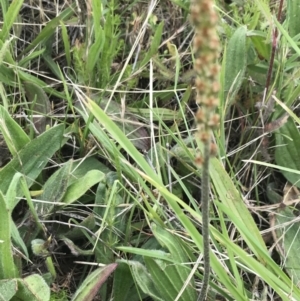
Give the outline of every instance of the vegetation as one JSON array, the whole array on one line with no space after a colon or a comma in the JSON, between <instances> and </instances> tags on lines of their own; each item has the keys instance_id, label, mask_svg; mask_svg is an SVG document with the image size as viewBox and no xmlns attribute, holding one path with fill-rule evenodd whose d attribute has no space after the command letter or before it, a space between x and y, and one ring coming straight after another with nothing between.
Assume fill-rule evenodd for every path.
<instances>
[{"instance_id":1,"label":"vegetation","mask_svg":"<svg viewBox=\"0 0 300 301\"><path fill-rule=\"evenodd\" d=\"M136 301L140 300L187 301L197 300L206 274L203 270L204 230L202 217L204 201L203 194L202 168L197 165L204 149L203 140L197 139L197 126L194 115L198 110L196 77L201 73L201 65L196 74L193 65L201 53L193 46L195 15L190 21L190 1L181 0L123 1L76 0L64 1L0 0L2 26L0 37L0 300L93 300ZM220 65L217 113L220 117L220 126L211 133L219 153L210 158L209 227L210 272L207 300L300 300L298 201L299 196L300 142L298 109L300 89L299 57L300 8L297 0L281 1L260 0L248 1L239 0L227 1L215 0L215 10L220 17L216 27L220 41L217 61ZM213 41L209 35L204 43Z\"/></svg>"}]
</instances>

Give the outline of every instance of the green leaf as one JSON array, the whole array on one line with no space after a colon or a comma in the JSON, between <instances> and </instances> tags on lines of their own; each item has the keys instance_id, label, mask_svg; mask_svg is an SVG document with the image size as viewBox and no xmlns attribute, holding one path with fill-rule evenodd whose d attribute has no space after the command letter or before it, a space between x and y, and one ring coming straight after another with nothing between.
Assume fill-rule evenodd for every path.
<instances>
[{"instance_id":1,"label":"green leaf","mask_svg":"<svg viewBox=\"0 0 300 301\"><path fill-rule=\"evenodd\" d=\"M42 239L35 239L31 241L31 248L34 255L39 256L46 256L50 255L50 253L48 249L48 245L47 241L46 241Z\"/></svg>"},{"instance_id":2,"label":"green leaf","mask_svg":"<svg viewBox=\"0 0 300 301\"><path fill-rule=\"evenodd\" d=\"M287 168L293 169L300 172L300 136L299 131L296 126L293 120L290 118L275 134L276 139L275 160L277 165ZM282 170L282 173L289 182L295 186L300 187L299 177L297 174Z\"/></svg>"},{"instance_id":3,"label":"green leaf","mask_svg":"<svg viewBox=\"0 0 300 301\"><path fill-rule=\"evenodd\" d=\"M19 13L21 7L22 7L24 0L16 0L12 1L7 11L4 15L4 20L0 34L0 38L3 42L9 37L10 31Z\"/></svg>"},{"instance_id":4,"label":"green leaf","mask_svg":"<svg viewBox=\"0 0 300 301\"><path fill-rule=\"evenodd\" d=\"M14 66L14 61L11 55L10 50L12 39L8 39L10 40L7 40L3 43L0 39L0 48L1 46L0 55L0 64L2 68L3 66L3 61L5 61L7 63L13 64Z\"/></svg>"},{"instance_id":5,"label":"green leaf","mask_svg":"<svg viewBox=\"0 0 300 301\"><path fill-rule=\"evenodd\" d=\"M96 39L95 43L92 44L88 53L88 56L86 65L86 69L88 74L92 74L94 71L94 69L99 59L100 55L101 51L102 53L104 43L105 41L104 31L100 28L102 30L100 30Z\"/></svg>"},{"instance_id":6,"label":"green leaf","mask_svg":"<svg viewBox=\"0 0 300 301\"><path fill-rule=\"evenodd\" d=\"M191 268L187 265L181 264L189 262L189 258L181 246L181 242L177 237L161 227L157 225L153 224L152 229L154 235L158 241L163 247L167 248L171 255L174 261L173 265L168 263L168 264L162 273L157 273L157 278L150 272L153 278L155 285L161 285L156 282L160 282L162 277L169 277L169 279L176 291L176 297L182 288L185 282L188 278L191 271ZM197 296L195 288L194 278L191 278L190 282L183 292L180 299L183 301L196 300ZM148 263L154 264L153 269L157 272L156 268L156 263L155 265L152 260ZM148 269L148 265L146 264L146 265Z\"/></svg>"},{"instance_id":7,"label":"green leaf","mask_svg":"<svg viewBox=\"0 0 300 301\"><path fill-rule=\"evenodd\" d=\"M49 301L50 299L50 289L43 278L40 275L34 274L22 279L17 279L18 281L18 290L15 296L20 299L17 300L32 301Z\"/></svg>"},{"instance_id":8,"label":"green leaf","mask_svg":"<svg viewBox=\"0 0 300 301\"><path fill-rule=\"evenodd\" d=\"M58 26L59 26L60 22L65 20L74 14L74 8L75 4L71 5L61 13L61 14L50 21L47 24L42 30L39 34L25 49L19 56L20 57L27 53L31 50L35 48L38 44L42 42L42 40L44 44L54 33ZM23 2L24 1L19 1L21 2ZM18 1L14 1L17 2L19 2Z\"/></svg>"},{"instance_id":9,"label":"green leaf","mask_svg":"<svg viewBox=\"0 0 300 301\"><path fill-rule=\"evenodd\" d=\"M101 22L98 21L103 17L102 13L103 7L103 3L100 1L96 0L92 0L91 3L92 3L93 19L93 25L95 33L95 36L98 36L100 31L102 30L101 26Z\"/></svg>"},{"instance_id":10,"label":"green leaf","mask_svg":"<svg viewBox=\"0 0 300 301\"><path fill-rule=\"evenodd\" d=\"M88 191L91 187L105 179L105 174L100 171L96 170L91 170L85 175L81 178L77 179L73 184L69 186L65 195L62 201L66 204L70 204L76 201L77 200Z\"/></svg>"},{"instance_id":11,"label":"green leaf","mask_svg":"<svg viewBox=\"0 0 300 301\"><path fill-rule=\"evenodd\" d=\"M11 221L12 225L11 226L11 235L15 245L17 246L23 251L27 258L29 258L28 250L19 232L19 230L13 221Z\"/></svg>"},{"instance_id":12,"label":"green leaf","mask_svg":"<svg viewBox=\"0 0 300 301\"><path fill-rule=\"evenodd\" d=\"M65 25L61 20L60 23L60 24L62 32L62 39L64 46L64 52L66 56L67 66L70 67L71 65L71 51L70 40L68 34L67 29Z\"/></svg>"},{"instance_id":13,"label":"green leaf","mask_svg":"<svg viewBox=\"0 0 300 301\"><path fill-rule=\"evenodd\" d=\"M5 280L0 280L0 301L6 301L11 300L17 291L17 280L15 279L3 279Z\"/></svg>"},{"instance_id":14,"label":"green leaf","mask_svg":"<svg viewBox=\"0 0 300 301\"><path fill-rule=\"evenodd\" d=\"M292 279L295 285L299 284L300 278L300 255L299 257L300 243L299 222L293 221L296 217L291 209L286 206L283 210L279 210L276 214L274 214L276 234L278 241L275 243L278 244L278 251L282 258L284 269Z\"/></svg>"},{"instance_id":15,"label":"green leaf","mask_svg":"<svg viewBox=\"0 0 300 301\"><path fill-rule=\"evenodd\" d=\"M100 102L100 106L115 122L118 126L126 135L132 142L135 147L141 150L148 150L150 147L150 141L149 134L144 125L138 121L134 114L129 113L126 109L123 115L121 105L116 102L111 100L107 108L105 102Z\"/></svg>"},{"instance_id":16,"label":"green leaf","mask_svg":"<svg viewBox=\"0 0 300 301\"><path fill-rule=\"evenodd\" d=\"M141 66L143 66L148 63L151 58L157 53L159 45L160 45L163 31L164 26L164 22L161 22L157 27L151 43L150 49L147 52L144 58L141 63Z\"/></svg>"},{"instance_id":17,"label":"green leaf","mask_svg":"<svg viewBox=\"0 0 300 301\"><path fill-rule=\"evenodd\" d=\"M131 268L132 274L136 282L143 292L151 297L156 300L161 301L167 301L164 299L162 299L154 284L151 276L144 265L137 261L127 261L127 262Z\"/></svg>"},{"instance_id":18,"label":"green leaf","mask_svg":"<svg viewBox=\"0 0 300 301\"><path fill-rule=\"evenodd\" d=\"M32 114L35 115L42 115L39 117L33 117L33 120L35 127L39 134L44 132L46 129L47 124L49 124L50 119L46 117L51 111L51 107L49 98L41 87L32 82L25 82L23 83L25 90L27 99L31 105Z\"/></svg>"},{"instance_id":19,"label":"green leaf","mask_svg":"<svg viewBox=\"0 0 300 301\"><path fill-rule=\"evenodd\" d=\"M271 48L270 44L268 43L266 43L266 38L265 36L255 35L253 36L251 36L251 40L256 50L259 54L261 56L265 59L268 60L270 56Z\"/></svg>"},{"instance_id":20,"label":"green leaf","mask_svg":"<svg viewBox=\"0 0 300 301\"><path fill-rule=\"evenodd\" d=\"M5 141L13 157L16 157L18 152L28 143L30 142L30 138L27 135L23 130L14 120L3 106L0 106L0 131L1 131Z\"/></svg>"},{"instance_id":21,"label":"green leaf","mask_svg":"<svg viewBox=\"0 0 300 301\"><path fill-rule=\"evenodd\" d=\"M172 277L171 273L177 271L171 265L168 267L172 267L167 271L166 270L166 263L160 262L151 258L147 257L144 259L148 271L149 271L152 280L159 294L164 301L174 301L178 295L179 291L180 291L181 287L180 288L175 285L174 284L174 279L172 279ZM188 299L191 300L196 300L196 298L192 299ZM175 278L177 277L176 273L175 275L174 274ZM184 300L186 299L181 299Z\"/></svg>"},{"instance_id":22,"label":"green leaf","mask_svg":"<svg viewBox=\"0 0 300 301\"><path fill-rule=\"evenodd\" d=\"M0 192L0 236L0 279L15 278L16 274L13 258L11 239L11 212L5 200L4 195Z\"/></svg>"},{"instance_id":23,"label":"green leaf","mask_svg":"<svg viewBox=\"0 0 300 301\"><path fill-rule=\"evenodd\" d=\"M72 299L72 301L90 301L94 300L94 298L103 284L116 268L117 267L117 263L113 263L97 269L90 274L83 282L77 290L74 295Z\"/></svg>"},{"instance_id":24,"label":"green leaf","mask_svg":"<svg viewBox=\"0 0 300 301\"><path fill-rule=\"evenodd\" d=\"M8 205L13 204L15 203L17 195L16 194L19 183L21 181L25 182L25 181L24 177L22 180L22 174L16 172L12 180L8 190L6 194L6 201ZM11 235L13 239L16 243L24 252L29 259L28 251L26 246L20 235L19 230L16 226L13 220L11 218ZM30 208L30 203L29 206ZM41 224L40 227L41 229Z\"/></svg>"},{"instance_id":25,"label":"green leaf","mask_svg":"<svg viewBox=\"0 0 300 301\"><path fill-rule=\"evenodd\" d=\"M143 171L148 175L154 178L158 178L156 174L151 167L144 158L143 156L136 148L128 139L124 133L107 115L95 102L90 99L88 99L86 106L95 117L98 121L111 135L126 151L140 166ZM94 132L92 125L90 125L91 131L93 131L93 134L97 135L96 128Z\"/></svg>"},{"instance_id":26,"label":"green leaf","mask_svg":"<svg viewBox=\"0 0 300 301\"><path fill-rule=\"evenodd\" d=\"M114 274L113 291L113 293L114 301L136 301L141 300L140 298L128 264L127 263L122 261L118 261L118 266Z\"/></svg>"},{"instance_id":27,"label":"green leaf","mask_svg":"<svg viewBox=\"0 0 300 301\"><path fill-rule=\"evenodd\" d=\"M265 244L254 220L244 202L239 192L226 171L220 161L215 158L211 159L210 172L211 178L215 189L219 197L222 202L236 217L245 227L251 234L251 235L265 252L267 251ZM247 243L251 246L251 243L244 234L241 228L241 234ZM264 260L263 256L257 254L258 258L262 261ZM251 248L252 251L255 252L255 248ZM236 223L237 228L239 229L238 223ZM235 219L233 221L235 224Z\"/></svg>"},{"instance_id":28,"label":"green leaf","mask_svg":"<svg viewBox=\"0 0 300 301\"><path fill-rule=\"evenodd\" d=\"M243 81L246 69L247 63L247 54L246 39L247 29L244 25L236 30L230 39L228 43L226 51L225 64L225 81L224 88L228 104L231 105L234 101L235 97L241 86Z\"/></svg>"},{"instance_id":29,"label":"green leaf","mask_svg":"<svg viewBox=\"0 0 300 301\"><path fill-rule=\"evenodd\" d=\"M36 209L37 213L41 215L45 215L51 212L55 205L55 203L59 203L63 198L67 190L69 178L71 174L71 170L73 161L71 159L53 174L51 176L46 182L43 188L43 192L41 196L40 195L40 199L46 202L38 202L36 205Z\"/></svg>"},{"instance_id":30,"label":"green leaf","mask_svg":"<svg viewBox=\"0 0 300 301\"><path fill-rule=\"evenodd\" d=\"M37 177L41 172L55 152L61 147L64 142L63 134L64 132L64 125L59 125L50 129L38 137L27 144L26 147L21 150L16 157L12 160L4 167L0 171L0 176L1 180L0 185L0 191L5 194L16 172L19 172L26 176L27 184L29 188L32 185ZM20 186L18 186L16 196L23 196L22 190ZM20 200L16 200L10 204L9 203L9 208L12 210L16 204Z\"/></svg>"},{"instance_id":31,"label":"green leaf","mask_svg":"<svg viewBox=\"0 0 300 301\"><path fill-rule=\"evenodd\" d=\"M83 159L76 160L74 161L72 166L71 177L69 180L69 185L73 184L75 182L79 179L83 177L90 171L93 170L98 170L105 174L106 174L111 171L110 170L110 169L94 157L89 157L82 160Z\"/></svg>"},{"instance_id":32,"label":"green leaf","mask_svg":"<svg viewBox=\"0 0 300 301\"><path fill-rule=\"evenodd\" d=\"M94 214L90 214L81 222L77 224L81 227L74 227L62 236L72 240L79 239L85 237L84 234L86 232L85 229L94 230L95 226L96 226L96 222Z\"/></svg>"},{"instance_id":33,"label":"green leaf","mask_svg":"<svg viewBox=\"0 0 300 301\"><path fill-rule=\"evenodd\" d=\"M299 19L300 13L300 9L299 0L289 0L287 3L287 12L288 28L289 34L292 38L296 35L300 33L300 17Z\"/></svg>"}]
</instances>

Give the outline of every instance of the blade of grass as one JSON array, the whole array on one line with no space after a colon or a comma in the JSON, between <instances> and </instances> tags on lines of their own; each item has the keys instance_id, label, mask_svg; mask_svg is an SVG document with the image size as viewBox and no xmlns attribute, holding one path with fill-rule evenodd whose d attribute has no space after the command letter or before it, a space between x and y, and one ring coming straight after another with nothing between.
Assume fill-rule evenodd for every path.
<instances>
[{"instance_id":1,"label":"blade of grass","mask_svg":"<svg viewBox=\"0 0 300 301\"><path fill-rule=\"evenodd\" d=\"M5 12L4 16L4 20L1 32L0 33L0 38L3 42L4 41L9 37L10 31L16 19L23 4L24 0L20 0L16 1L12 1L9 7L8 8L7 12Z\"/></svg>"},{"instance_id":2,"label":"blade of grass","mask_svg":"<svg viewBox=\"0 0 300 301\"><path fill-rule=\"evenodd\" d=\"M11 239L11 211L10 211L4 196L0 190L0 192L0 236L1 240L0 241L0 279L10 279L16 277L16 273L13 259Z\"/></svg>"}]
</instances>

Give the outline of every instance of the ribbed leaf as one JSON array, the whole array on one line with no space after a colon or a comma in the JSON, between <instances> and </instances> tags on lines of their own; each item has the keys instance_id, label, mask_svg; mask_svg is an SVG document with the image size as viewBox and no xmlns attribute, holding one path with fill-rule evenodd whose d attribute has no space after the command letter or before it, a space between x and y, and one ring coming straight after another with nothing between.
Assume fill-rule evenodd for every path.
<instances>
[{"instance_id":1,"label":"ribbed leaf","mask_svg":"<svg viewBox=\"0 0 300 301\"><path fill-rule=\"evenodd\" d=\"M24 82L24 86L26 94L26 96L28 100L32 105L30 106L32 110L32 114L35 115L41 115L38 117L33 117L33 121L36 129L39 133L43 133L46 129L47 124L50 124L50 119L46 116L51 112L51 108L49 99L47 95L41 87L40 87L36 84L32 82Z\"/></svg>"},{"instance_id":2,"label":"ribbed leaf","mask_svg":"<svg viewBox=\"0 0 300 301\"><path fill-rule=\"evenodd\" d=\"M3 280L0 280L0 301L4 301L11 300L12 298L15 294L17 290L17 280L15 279L7 279Z\"/></svg>"},{"instance_id":3,"label":"ribbed leaf","mask_svg":"<svg viewBox=\"0 0 300 301\"><path fill-rule=\"evenodd\" d=\"M32 185L37 176L38 176L55 152L61 147L64 142L63 134L64 132L64 125L60 125L50 129L38 137L27 144L26 147L21 150L15 158L8 163L5 167L0 170L0 190L5 194L16 172L19 172L25 175L26 177L28 188ZM22 196L23 194L20 186L18 186L16 196ZM10 209L13 209L16 203L10 204Z\"/></svg>"},{"instance_id":4,"label":"ribbed leaf","mask_svg":"<svg viewBox=\"0 0 300 301\"><path fill-rule=\"evenodd\" d=\"M154 285L153 281L151 276L144 265L137 261L131 261L129 262L128 262L131 268L132 272L132 274L136 282L143 292L151 297L155 300L162 301L166 301L165 299L161 298L159 293Z\"/></svg>"},{"instance_id":5,"label":"ribbed leaf","mask_svg":"<svg viewBox=\"0 0 300 301\"><path fill-rule=\"evenodd\" d=\"M230 39L227 46L225 61L225 80L224 87L225 93L225 98L229 104L229 105L233 103L235 96L240 88L243 80L246 69L247 63L247 56L246 37L247 29L244 25L236 30Z\"/></svg>"},{"instance_id":6,"label":"ribbed leaf","mask_svg":"<svg viewBox=\"0 0 300 301\"><path fill-rule=\"evenodd\" d=\"M13 257L12 251L11 236L11 216L10 211L7 205L3 195L0 190L0 209L1 207L0 214L0 255L1 253L0 260L0 279L7 279L16 277L15 273Z\"/></svg>"},{"instance_id":7,"label":"ribbed leaf","mask_svg":"<svg viewBox=\"0 0 300 301\"><path fill-rule=\"evenodd\" d=\"M154 224L152 226L153 233L156 238L160 244L164 247L168 249L174 262L173 264L169 264L164 268L164 273L160 275L157 279L152 274L155 285L159 285L156 281L160 282L162 277L168 277L172 285L175 289L177 294L179 293L183 286L191 271L191 269L188 265L184 265L181 263L187 263L189 260L187 255L182 248L179 240L177 237L161 227ZM195 300L197 296L196 292L195 287L194 279L192 277L190 282L185 289L181 296L180 300L184 301Z\"/></svg>"},{"instance_id":8,"label":"ribbed leaf","mask_svg":"<svg viewBox=\"0 0 300 301\"><path fill-rule=\"evenodd\" d=\"M135 283L133 279L132 274L128 265L126 262L118 262L118 266L114 274L114 282L113 287L114 301L139 301L140 299Z\"/></svg>"},{"instance_id":9,"label":"ribbed leaf","mask_svg":"<svg viewBox=\"0 0 300 301\"><path fill-rule=\"evenodd\" d=\"M46 301L50 300L50 289L43 278L40 275L34 274L22 279L18 279L18 290L16 294L17 300L32 301Z\"/></svg>"},{"instance_id":10,"label":"ribbed leaf","mask_svg":"<svg viewBox=\"0 0 300 301\"><path fill-rule=\"evenodd\" d=\"M70 160L59 169L48 179L44 185L42 194L40 199L46 202L38 202L36 205L36 209L37 213L41 215L45 215L49 213L54 208L55 204L61 201L66 193L71 172L72 164L73 160Z\"/></svg>"},{"instance_id":11,"label":"ribbed leaf","mask_svg":"<svg viewBox=\"0 0 300 301\"><path fill-rule=\"evenodd\" d=\"M90 301L95 300L94 298L103 284L106 280L113 272L116 268L118 263L114 263L97 269L90 274L83 282L77 290L74 295L72 299L72 301Z\"/></svg>"},{"instance_id":12,"label":"ribbed leaf","mask_svg":"<svg viewBox=\"0 0 300 301\"><path fill-rule=\"evenodd\" d=\"M300 17L299 19L300 13L300 7L299 0L290 0L288 1L287 2L287 12L288 28L289 34L292 38L296 35L300 33Z\"/></svg>"},{"instance_id":13,"label":"ribbed leaf","mask_svg":"<svg viewBox=\"0 0 300 301\"><path fill-rule=\"evenodd\" d=\"M296 171L300 171L300 136L299 131L296 126L293 120L290 118L285 125L280 128L275 134L276 138L276 142L275 159L277 165L296 170ZM300 187L299 175L283 170L281 171L287 180L298 187Z\"/></svg>"},{"instance_id":14,"label":"ribbed leaf","mask_svg":"<svg viewBox=\"0 0 300 301\"><path fill-rule=\"evenodd\" d=\"M62 201L66 204L70 204L74 202L80 198L78 197L80 197L86 193L86 191L90 189L91 187L100 182L105 178L105 174L100 171L96 170L91 170L85 175L77 180L71 185L68 188L66 192Z\"/></svg>"},{"instance_id":15,"label":"ribbed leaf","mask_svg":"<svg viewBox=\"0 0 300 301\"><path fill-rule=\"evenodd\" d=\"M286 207L282 210L281 210L276 214L274 216L276 228L276 235L279 241L277 243L279 247L278 249L284 263L284 268L293 281L296 286L300 280L300 256L299 252L300 248L300 235L299 222L293 222L295 216L290 208Z\"/></svg>"},{"instance_id":16,"label":"ribbed leaf","mask_svg":"<svg viewBox=\"0 0 300 301\"><path fill-rule=\"evenodd\" d=\"M174 284L171 277L170 278L170 274L165 272L166 264L161 264L163 263L158 264L158 261L148 257L145 257L145 262L147 269L149 272L154 283L155 287L164 301L174 301L176 298L180 290L180 288L178 289ZM170 272L175 272L175 270L173 267ZM176 273L174 277L177 277ZM195 299L189 299L192 300L197 300Z\"/></svg>"},{"instance_id":17,"label":"ribbed leaf","mask_svg":"<svg viewBox=\"0 0 300 301\"><path fill-rule=\"evenodd\" d=\"M28 143L29 143L30 139L27 135L23 130L14 120L3 106L0 106L0 130L3 136L7 146L14 157L16 157L17 153Z\"/></svg>"}]
</instances>

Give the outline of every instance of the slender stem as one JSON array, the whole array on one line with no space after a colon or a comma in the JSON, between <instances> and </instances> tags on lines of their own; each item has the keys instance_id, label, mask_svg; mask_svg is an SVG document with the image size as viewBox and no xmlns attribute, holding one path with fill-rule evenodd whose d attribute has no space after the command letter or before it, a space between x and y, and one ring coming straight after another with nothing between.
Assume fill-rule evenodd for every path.
<instances>
[{"instance_id":1,"label":"slender stem","mask_svg":"<svg viewBox=\"0 0 300 301\"><path fill-rule=\"evenodd\" d=\"M210 178L209 172L210 150L210 139L204 145L203 158L201 186L202 188L201 194L202 222L203 249L204 267L204 271L202 287L199 295L197 301L205 301L209 285L210 271L210 251L209 228L209 220L210 206L209 202Z\"/></svg>"},{"instance_id":2,"label":"slender stem","mask_svg":"<svg viewBox=\"0 0 300 301\"><path fill-rule=\"evenodd\" d=\"M51 256L47 256L46 259L46 265L52 277L52 280L55 280L57 276L55 268L53 263L52 258Z\"/></svg>"},{"instance_id":3,"label":"slender stem","mask_svg":"<svg viewBox=\"0 0 300 301\"><path fill-rule=\"evenodd\" d=\"M267 75L266 86L265 84L266 95L267 95L269 88L272 76L276 50L277 50L278 38L278 30L276 27L273 31L272 36L272 46L271 55ZM283 0L280 0L280 3L278 11L277 18L278 22L281 22L281 18L283 6Z\"/></svg>"}]
</instances>

